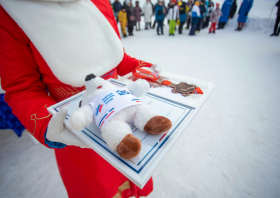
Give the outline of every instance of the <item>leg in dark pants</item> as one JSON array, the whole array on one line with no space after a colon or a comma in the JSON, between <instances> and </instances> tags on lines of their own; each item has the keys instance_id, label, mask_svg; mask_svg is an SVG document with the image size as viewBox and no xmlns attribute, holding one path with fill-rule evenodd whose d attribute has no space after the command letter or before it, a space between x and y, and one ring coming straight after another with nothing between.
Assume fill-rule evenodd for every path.
<instances>
[{"instance_id":1,"label":"leg in dark pants","mask_svg":"<svg viewBox=\"0 0 280 198\"><path fill-rule=\"evenodd\" d=\"M189 16L187 19L187 23L186 21L187 24L186 29L189 29L191 18Z\"/></svg>"},{"instance_id":2,"label":"leg in dark pants","mask_svg":"<svg viewBox=\"0 0 280 198\"><path fill-rule=\"evenodd\" d=\"M202 18L199 18L198 25L197 23L196 31L200 31L201 29Z\"/></svg>"},{"instance_id":3,"label":"leg in dark pants","mask_svg":"<svg viewBox=\"0 0 280 198\"><path fill-rule=\"evenodd\" d=\"M159 34L160 29L161 30L161 34L163 34L163 20L158 20L157 23L158 24L157 27L157 33Z\"/></svg>"},{"instance_id":4,"label":"leg in dark pants","mask_svg":"<svg viewBox=\"0 0 280 198\"><path fill-rule=\"evenodd\" d=\"M195 35L195 30L197 29L197 25L199 24L195 23L197 24L191 24L191 29L189 35Z\"/></svg>"},{"instance_id":5,"label":"leg in dark pants","mask_svg":"<svg viewBox=\"0 0 280 198\"><path fill-rule=\"evenodd\" d=\"M181 22L180 20L179 30L179 34L182 34L183 25L185 24L185 21Z\"/></svg>"},{"instance_id":6,"label":"leg in dark pants","mask_svg":"<svg viewBox=\"0 0 280 198\"><path fill-rule=\"evenodd\" d=\"M155 20L152 27L154 29L157 22L156 20Z\"/></svg>"},{"instance_id":7,"label":"leg in dark pants","mask_svg":"<svg viewBox=\"0 0 280 198\"><path fill-rule=\"evenodd\" d=\"M272 35L272 36L275 35L279 35L280 27L278 29L278 27L280 20L280 15L277 15L276 21L275 22L274 31Z\"/></svg>"},{"instance_id":8,"label":"leg in dark pants","mask_svg":"<svg viewBox=\"0 0 280 198\"><path fill-rule=\"evenodd\" d=\"M210 16L207 16L205 21L204 24L204 28L207 28L209 26Z\"/></svg>"}]
</instances>

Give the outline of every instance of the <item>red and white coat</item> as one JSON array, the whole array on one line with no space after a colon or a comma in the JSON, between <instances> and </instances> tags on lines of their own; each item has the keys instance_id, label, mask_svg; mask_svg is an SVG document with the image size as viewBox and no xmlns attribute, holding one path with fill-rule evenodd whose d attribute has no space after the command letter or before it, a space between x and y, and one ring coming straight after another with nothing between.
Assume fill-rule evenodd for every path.
<instances>
[{"instance_id":1,"label":"red and white coat","mask_svg":"<svg viewBox=\"0 0 280 198\"><path fill-rule=\"evenodd\" d=\"M48 0L26 1L18 0L12 1L0 0L0 72L2 88L6 91L5 99L15 114L30 134L43 144L48 147L45 141L46 130L51 117L46 108L84 90L84 77L92 72L97 76L102 76L106 79L113 77L117 79L117 75L124 75L132 71L136 66L151 66L152 64L132 58L124 52L117 26L109 1L105 0L85 0L81 1L69 0ZM91 149L84 149L74 146L66 146L65 148L55 149L55 153L59 170L69 197L92 197L96 198L140 196L147 196L153 189L152 178L142 190L132 183L117 170Z\"/></svg>"}]
</instances>

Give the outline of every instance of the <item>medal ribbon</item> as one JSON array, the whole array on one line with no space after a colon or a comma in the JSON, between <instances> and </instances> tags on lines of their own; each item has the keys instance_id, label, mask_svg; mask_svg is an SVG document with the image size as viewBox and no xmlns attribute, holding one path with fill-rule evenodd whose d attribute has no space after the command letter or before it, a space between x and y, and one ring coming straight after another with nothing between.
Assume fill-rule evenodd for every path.
<instances>
[{"instance_id":1,"label":"medal ribbon","mask_svg":"<svg viewBox=\"0 0 280 198\"><path fill-rule=\"evenodd\" d=\"M171 81L165 80L160 77L157 73L146 70L139 67L136 67L132 72L133 76L137 78L144 79L148 81L150 81L167 86L169 86L173 83ZM194 92L190 93L193 94L203 94L203 91L198 87L197 87Z\"/></svg>"}]
</instances>

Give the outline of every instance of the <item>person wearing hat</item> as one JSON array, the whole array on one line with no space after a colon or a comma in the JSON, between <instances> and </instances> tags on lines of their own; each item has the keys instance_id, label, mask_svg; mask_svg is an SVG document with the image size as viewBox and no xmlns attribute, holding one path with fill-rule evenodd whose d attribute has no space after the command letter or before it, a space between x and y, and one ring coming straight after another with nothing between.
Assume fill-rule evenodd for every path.
<instances>
[{"instance_id":1,"label":"person wearing hat","mask_svg":"<svg viewBox=\"0 0 280 198\"><path fill-rule=\"evenodd\" d=\"M195 33L197 26L197 25L199 22L199 17L201 16L199 6L200 5L199 1L196 1L192 8L191 15L192 13L192 16L191 27L189 35L191 36L195 36L196 35Z\"/></svg>"},{"instance_id":2,"label":"person wearing hat","mask_svg":"<svg viewBox=\"0 0 280 198\"><path fill-rule=\"evenodd\" d=\"M176 0L171 0L168 12L167 17L169 21L169 36L174 36L175 32L176 24L176 22L179 17L179 13L178 6L176 4Z\"/></svg>"},{"instance_id":3,"label":"person wearing hat","mask_svg":"<svg viewBox=\"0 0 280 198\"><path fill-rule=\"evenodd\" d=\"M145 30L148 30L148 26L149 27L151 22L151 18L153 14L153 10L152 5L150 1L151 0L146 0L146 1L142 8L142 11L144 15L145 26Z\"/></svg>"},{"instance_id":4,"label":"person wearing hat","mask_svg":"<svg viewBox=\"0 0 280 198\"><path fill-rule=\"evenodd\" d=\"M163 21L165 17L165 11L163 5L163 1L159 1L157 5L156 4L155 13L155 18L157 19L155 19L157 23L158 27L157 25L157 35L160 35L159 31L161 30L161 34L163 35L164 34L163 31Z\"/></svg>"},{"instance_id":5,"label":"person wearing hat","mask_svg":"<svg viewBox=\"0 0 280 198\"><path fill-rule=\"evenodd\" d=\"M123 37L127 37L126 30L126 28L128 24L127 15L125 6L122 6L122 7L118 14L118 19L120 23L121 29L123 36Z\"/></svg>"},{"instance_id":6,"label":"person wearing hat","mask_svg":"<svg viewBox=\"0 0 280 198\"><path fill-rule=\"evenodd\" d=\"M210 17L211 25L210 30L209 28L209 33L215 33L216 27L216 25L219 20L220 16L222 16L222 13L219 7L220 6L219 3L216 3L216 9L212 12Z\"/></svg>"},{"instance_id":7,"label":"person wearing hat","mask_svg":"<svg viewBox=\"0 0 280 198\"><path fill-rule=\"evenodd\" d=\"M148 196L153 190L152 177L142 189L138 187L97 153L83 142L66 128L63 122L68 113L63 107L53 116L48 112L47 108L85 90L85 77L91 73L104 79L115 78L126 75L137 67L153 67L155 72L159 72L158 68L150 63L130 57L125 51L121 42L117 24L109 1L93 0L84 1L78 0L44 0L20 1L0 0L0 65L1 87L6 91L5 100L12 109L13 114L19 119L29 133L48 149L52 149L56 157L57 167L47 167L43 164L34 164L35 172L46 171L51 172L58 168L69 198L102 198L123 197L121 198ZM23 182L35 182L26 177ZM47 183L43 188L49 190ZM39 187L40 184L33 184ZM31 161L33 156L29 156Z\"/></svg>"}]
</instances>

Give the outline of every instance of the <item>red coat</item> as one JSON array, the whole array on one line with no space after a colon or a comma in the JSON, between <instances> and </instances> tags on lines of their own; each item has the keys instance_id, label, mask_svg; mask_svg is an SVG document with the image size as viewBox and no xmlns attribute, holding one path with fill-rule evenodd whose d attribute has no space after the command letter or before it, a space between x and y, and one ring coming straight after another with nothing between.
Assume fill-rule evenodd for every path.
<instances>
[{"instance_id":1,"label":"red coat","mask_svg":"<svg viewBox=\"0 0 280 198\"><path fill-rule=\"evenodd\" d=\"M51 115L47 112L46 108L56 103L82 91L85 87L74 87L62 83L54 75L36 47L17 24L0 5L0 72L2 87L6 92L5 99L14 113L26 128L28 132L36 138L39 142L48 147L45 143L45 134ZM145 187L141 190L131 182L117 170L91 149L84 149L74 146L66 146L65 148L59 149L55 149L55 153L58 167L69 197L96 198L140 196L147 196L153 189L152 177L148 182ZM130 72L137 66L150 66L152 64L140 61L125 54L123 60L116 66L114 75L124 75ZM109 1L91 0L110 23L119 37L119 34ZM108 74L105 78L111 77Z\"/></svg>"}]
</instances>

